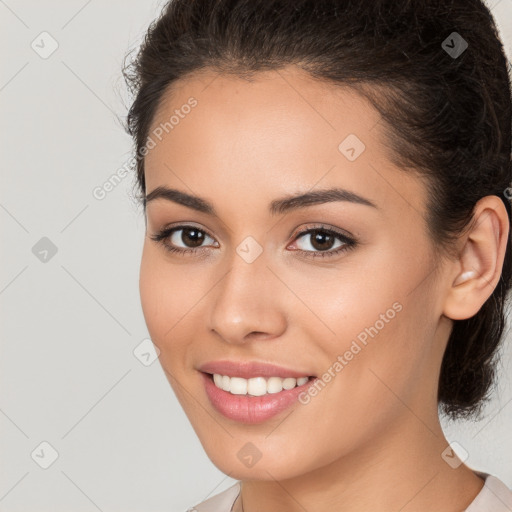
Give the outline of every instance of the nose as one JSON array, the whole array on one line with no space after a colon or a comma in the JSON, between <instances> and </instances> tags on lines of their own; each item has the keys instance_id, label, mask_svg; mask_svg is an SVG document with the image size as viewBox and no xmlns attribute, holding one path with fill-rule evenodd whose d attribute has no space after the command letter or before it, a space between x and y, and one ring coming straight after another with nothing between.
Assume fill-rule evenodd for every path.
<instances>
[{"instance_id":1,"label":"nose","mask_svg":"<svg viewBox=\"0 0 512 512\"><path fill-rule=\"evenodd\" d=\"M286 315L283 308L284 304L280 299L283 285L267 267L266 260L262 255L250 264L235 254L232 262L232 266L216 286L211 298L210 329L216 333L224 342L235 344L245 343L252 339L270 339L282 335L286 328Z\"/></svg>"}]
</instances>

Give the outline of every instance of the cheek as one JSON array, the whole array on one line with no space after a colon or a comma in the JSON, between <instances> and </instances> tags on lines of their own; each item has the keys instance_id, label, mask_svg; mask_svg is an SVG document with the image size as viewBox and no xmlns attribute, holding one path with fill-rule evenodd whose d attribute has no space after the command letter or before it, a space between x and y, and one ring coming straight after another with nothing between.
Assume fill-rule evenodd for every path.
<instances>
[{"instance_id":1,"label":"cheek","mask_svg":"<svg viewBox=\"0 0 512 512\"><path fill-rule=\"evenodd\" d=\"M348 349L352 340L357 339L362 343L378 335L385 337L385 333L390 331L390 325L399 321L409 279L407 268L397 266L391 271L384 250L380 260L376 261L372 258L364 259L362 257L340 262L338 269L313 269L308 272L296 272L287 279L294 284L294 292L308 308L307 312L303 306L296 309L297 313L296 324L310 329L311 340L319 340L325 349L330 352Z\"/></svg>"},{"instance_id":2,"label":"cheek","mask_svg":"<svg viewBox=\"0 0 512 512\"><path fill-rule=\"evenodd\" d=\"M420 254L405 256L413 250L383 244L377 252L348 260L342 271L327 277L320 269L317 276L310 274L295 281L297 296L307 297L307 305L312 314L304 315L304 308L299 308L295 322L308 332L307 339L316 340L324 362L325 370L335 374L331 390L347 387L357 403L374 402L372 397L379 396L379 400L391 394L384 384L408 394L414 387L411 383L428 359L429 339L432 335L435 322L435 312L431 302L434 294L423 286L415 288L425 277L429 270L428 257L423 262Z\"/></svg>"},{"instance_id":3,"label":"cheek","mask_svg":"<svg viewBox=\"0 0 512 512\"><path fill-rule=\"evenodd\" d=\"M165 375L177 398L184 410L189 410L192 404L188 402L187 394L183 392L181 383L186 381L184 373L187 349L189 345L184 329L186 325L187 313L195 302L190 299L187 287L187 277L180 271L172 268L159 251L159 249L150 246L147 242L144 247L141 261L139 281L139 288L141 304L146 325L152 341L160 349L159 362Z\"/></svg>"},{"instance_id":4,"label":"cheek","mask_svg":"<svg viewBox=\"0 0 512 512\"><path fill-rule=\"evenodd\" d=\"M190 308L190 294L195 295L187 287L188 280L186 275L178 270L172 270L172 266L167 263L160 253L161 249L152 247L146 242L144 246L140 267L139 286L141 305L147 327L153 341L164 355L171 345L175 345L175 335L179 328L179 322Z\"/></svg>"},{"instance_id":5,"label":"cheek","mask_svg":"<svg viewBox=\"0 0 512 512\"><path fill-rule=\"evenodd\" d=\"M139 288L141 304L146 324L154 342L157 342L154 336L162 331L164 326L160 324L165 316L162 314L167 307L168 298L164 292L165 288L160 276L157 262L153 254L151 249L147 249L147 243L144 247L141 261L139 279Z\"/></svg>"}]
</instances>

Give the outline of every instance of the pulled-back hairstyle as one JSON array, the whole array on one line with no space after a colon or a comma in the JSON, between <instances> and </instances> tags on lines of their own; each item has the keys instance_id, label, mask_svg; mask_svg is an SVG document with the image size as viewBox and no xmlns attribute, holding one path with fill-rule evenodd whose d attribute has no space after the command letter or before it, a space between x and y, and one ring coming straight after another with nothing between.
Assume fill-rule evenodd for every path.
<instances>
[{"instance_id":1,"label":"pulled-back hairstyle","mask_svg":"<svg viewBox=\"0 0 512 512\"><path fill-rule=\"evenodd\" d=\"M484 196L495 195L502 199L511 219L511 88L508 62L491 13L481 0L171 0L164 7L160 16L150 26L136 57L124 65L123 74L134 99L126 119L126 130L134 138L136 185L140 192L139 200L145 206L144 150L155 113L167 89L175 82L196 71L210 69L249 78L259 71L278 70L294 64L318 80L352 88L368 99L380 114L393 163L425 180L429 194L427 225L435 250L454 257L455 240L471 225L475 203ZM507 294L511 286L511 237L509 233L502 275L491 296L472 318L455 321L442 362L438 392L438 403L441 411L453 419L480 415L483 403L488 400L495 378L498 349L504 334Z\"/></svg>"}]
</instances>

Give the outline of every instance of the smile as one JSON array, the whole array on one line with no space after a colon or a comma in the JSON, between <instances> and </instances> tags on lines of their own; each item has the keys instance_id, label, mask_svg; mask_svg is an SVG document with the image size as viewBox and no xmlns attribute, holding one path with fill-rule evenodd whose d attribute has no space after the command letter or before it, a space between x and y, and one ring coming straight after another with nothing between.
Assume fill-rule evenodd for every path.
<instances>
[{"instance_id":1,"label":"smile","mask_svg":"<svg viewBox=\"0 0 512 512\"><path fill-rule=\"evenodd\" d=\"M295 404L299 403L299 397L301 393L307 392L307 388L317 380L315 376L307 377L251 377L247 379L240 377L232 377L225 375L201 372L205 393L212 407L225 418L243 424L255 424L262 423L282 413Z\"/></svg>"},{"instance_id":2,"label":"smile","mask_svg":"<svg viewBox=\"0 0 512 512\"><path fill-rule=\"evenodd\" d=\"M241 395L262 396L268 394L273 394L292 389L297 386L301 386L310 380L307 376L296 378L290 377L284 378L273 376L269 378L257 377L247 379L240 377L232 377L215 373L213 376L213 380L216 387L234 395Z\"/></svg>"}]
</instances>

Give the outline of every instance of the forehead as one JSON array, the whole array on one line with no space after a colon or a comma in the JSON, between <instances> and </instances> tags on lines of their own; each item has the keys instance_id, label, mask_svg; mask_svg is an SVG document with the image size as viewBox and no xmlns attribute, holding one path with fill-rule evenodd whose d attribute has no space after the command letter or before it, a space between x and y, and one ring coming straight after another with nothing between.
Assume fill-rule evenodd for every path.
<instances>
[{"instance_id":1,"label":"forehead","mask_svg":"<svg viewBox=\"0 0 512 512\"><path fill-rule=\"evenodd\" d=\"M175 83L165 92L153 120L149 135L156 143L145 159L147 193L162 184L221 196L230 192L255 197L260 193L277 197L292 191L305 191L315 187L342 186L346 189L361 192L379 203L397 200L397 194L422 194L418 183L403 171L394 168L386 156L389 150L383 145L381 118L377 111L354 90L314 80L304 72L291 67L282 70L258 73L249 80L231 75L219 74L211 70L197 73Z\"/></svg>"},{"instance_id":2,"label":"forehead","mask_svg":"<svg viewBox=\"0 0 512 512\"><path fill-rule=\"evenodd\" d=\"M378 141L378 129L372 133L380 119L378 112L362 97L350 88L315 80L303 71L291 66L286 69L256 73L249 79L217 73L212 70L195 73L172 84L163 94L149 132L167 127L162 134L164 139L172 131L174 142L192 142L190 131L194 131L195 139L207 144L209 150L219 142L228 142L232 146L243 143L255 146L259 143L267 148L279 146L282 154L285 144L289 143L297 154L298 143L327 137L326 144L321 146L321 150L351 133L365 139L373 149ZM187 107L192 97L196 104L191 110ZM279 140L272 139L276 132L280 134ZM173 127L167 126L174 116ZM203 147L196 147L196 152L201 152ZM186 130L193 123L193 130Z\"/></svg>"}]
</instances>

